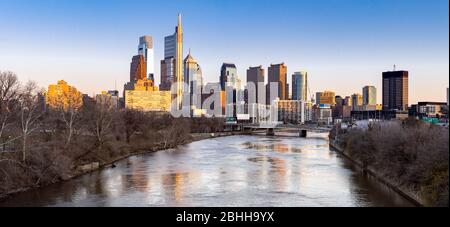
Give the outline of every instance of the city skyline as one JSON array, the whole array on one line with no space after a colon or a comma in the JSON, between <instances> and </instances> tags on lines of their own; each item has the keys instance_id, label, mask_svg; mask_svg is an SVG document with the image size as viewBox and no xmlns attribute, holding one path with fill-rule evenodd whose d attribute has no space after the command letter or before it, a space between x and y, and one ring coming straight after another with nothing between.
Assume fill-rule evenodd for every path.
<instances>
[{"instance_id":1,"label":"city skyline","mask_svg":"<svg viewBox=\"0 0 450 227\"><path fill-rule=\"evenodd\" d=\"M175 23L174 16L179 13L183 14L184 46L191 49L202 68L205 82L219 82L220 66L225 62L231 62L237 65L237 73L242 81L246 81L246 70L250 67L261 65L267 72L269 65L285 62L288 67L287 77L298 71L308 71L310 85L312 92L330 90L343 97L360 92L365 85L373 85L380 90L382 82L381 73L392 70L392 65L397 64L399 70L407 70L410 74L410 104L420 101L445 101L445 90L448 86L448 20L440 20L440 16L448 16L448 1L436 1L430 4L423 1L399 1L389 5L385 1L373 2L363 7L355 1L343 4L342 1L322 1L318 4L305 1L284 1L286 10L289 5L296 4L305 8L309 17L314 10L330 10L331 6L339 4L339 9L346 9L337 15L354 12L346 7L353 6L361 11L350 14L357 18L365 18L369 29L362 29L363 23L350 21L348 17L341 18L336 22L324 21L318 23L323 17L315 15L308 20L297 22L284 15L277 19L285 24L275 28L274 18L262 21L247 32L241 29L256 19L249 16L244 17L244 25L236 24L235 30L241 34L256 34L252 37L236 35L239 39L232 36L228 40L218 37L222 33L214 29L206 34L204 25L210 28L215 22L207 22L193 12L193 6L177 1L171 4L158 2L155 7L160 7L166 10L157 13L156 17L138 28L126 21L135 17L124 13L122 22L117 25L118 30L114 32L107 28L94 31L95 27L106 22L105 11L97 17L88 13L98 7L98 3L82 3L43 1L47 8L42 30L29 30L30 35L26 37L22 36L26 29L37 25L29 20L40 14L28 12L35 3L29 4L18 15L25 15L25 20L13 14L21 4L0 1L0 6L8 10L0 18L0 26L8 29L15 25L24 25L23 29L18 29L11 35L0 37L0 69L15 71L22 81L33 79L43 88L57 80L64 79L84 93L91 95L97 94L104 90L112 90L117 83L117 90L129 79L129 58L135 50L136 37L147 35L152 36L154 40L156 85L160 82L160 71L158 61L164 58L164 37L172 32ZM349 27L347 32L334 30L330 33L340 36L332 43L330 38L322 37L316 43L310 40L325 28L312 28L318 24L327 27L334 23L338 28ZM194 1L193 5L202 4L216 12L221 8L230 8L234 1L214 1L214 3L203 1ZM61 25L51 21L60 18L67 18L64 22L77 24L74 30L79 31L79 35L69 36L74 32L66 29L48 31ZM69 15L87 14L79 23L70 20L60 13L48 13L60 9L66 9L72 5L79 6L69 11ZM125 3L112 0L108 10L110 16L128 9L117 10ZM401 9L405 14L391 21L373 22L378 17L393 16L394 11ZM218 27L237 19L225 19L219 15L214 15ZM268 10L269 1L262 1L261 7L257 7L255 14ZM378 10L383 11L380 16L364 17L363 12ZM243 1L238 11L244 11L256 1ZM297 33L291 31L306 27L305 33L297 38L289 35ZM269 33L270 29L287 35L277 36ZM265 29L264 38L258 33L256 28ZM89 5L88 12L80 12L83 5ZM357 39L349 40L345 39L352 34L357 34ZM385 37L376 32L391 33L392 37ZM81 34L92 32L92 40ZM381 104L381 92L377 92L377 102ZM211 39L224 45L211 45ZM418 26L411 26L411 23L422 20ZM425 13L417 15L420 6ZM84 22L88 19L93 19L92 25ZM352 26L362 31L358 32L351 30ZM56 55L55 51L69 53ZM279 11L281 7L275 6L274 10ZM377 34L376 38L365 37ZM358 59L360 53L367 54ZM3 20L3 16L8 17L9 21ZM67 46L58 44L65 41ZM112 38L113 33L120 37ZM379 30L369 31L371 27ZM270 52L261 57L265 51ZM414 19L409 23L405 23L410 19ZM397 29L386 27L391 25ZM313 47L305 48L306 44ZM99 36L105 36L100 41ZM286 81L292 86L291 81Z\"/></svg>"}]
</instances>

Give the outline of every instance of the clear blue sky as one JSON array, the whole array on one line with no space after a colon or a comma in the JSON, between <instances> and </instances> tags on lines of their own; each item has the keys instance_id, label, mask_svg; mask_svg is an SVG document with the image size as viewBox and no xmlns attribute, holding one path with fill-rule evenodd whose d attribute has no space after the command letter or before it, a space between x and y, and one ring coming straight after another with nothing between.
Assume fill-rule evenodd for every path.
<instances>
[{"instance_id":1,"label":"clear blue sky","mask_svg":"<svg viewBox=\"0 0 450 227\"><path fill-rule=\"evenodd\" d=\"M381 72L391 70L394 64L403 69L410 71L410 103L422 100L445 101L445 88L449 86L449 0L157 0L0 0L0 70L10 70L16 72L22 81L34 79L43 87L60 79L64 79L89 95L113 88L115 80L120 91L129 76L129 63L137 50L138 37L145 34L152 35L155 41L156 73L159 81L159 61L163 56L163 39L174 32L179 11L183 16L185 55L191 47L192 55L201 63L206 81L218 81L221 62L237 63L239 75L245 80L248 66L262 65L266 68L271 63L286 62L289 75L295 71L308 70L310 77L310 86L313 91L332 90L343 96L361 92L363 85L375 85L381 98Z\"/></svg>"}]
</instances>

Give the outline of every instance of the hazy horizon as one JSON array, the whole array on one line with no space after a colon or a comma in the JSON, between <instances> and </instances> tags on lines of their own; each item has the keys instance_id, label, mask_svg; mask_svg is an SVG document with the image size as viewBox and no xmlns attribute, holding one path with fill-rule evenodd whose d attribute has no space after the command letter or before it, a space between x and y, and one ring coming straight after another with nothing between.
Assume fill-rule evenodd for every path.
<instances>
[{"instance_id":1,"label":"hazy horizon","mask_svg":"<svg viewBox=\"0 0 450 227\"><path fill-rule=\"evenodd\" d=\"M129 78L129 69L132 56L137 54L138 38L143 35L153 35L157 85L160 81L160 61L163 57L164 47L164 37L173 34L177 21L177 14L181 13L183 17L184 43L184 57L190 50L203 69L203 75L206 82L218 82L222 63L231 62L237 64L239 76L245 82L248 67L261 65L266 69L272 63L285 62L288 67L288 80L290 84L292 72L308 70L311 92L330 90L341 96L362 93L362 87L368 85L376 86L378 93L378 103L381 103L381 72L392 70L395 63L398 70L408 70L410 83L410 105L419 101L446 101L446 89L449 85L449 47L448 0L328 0L312 1L290 0L210 0L172 1L114 0L39 0L0 0L0 29L0 70L16 72L22 82L31 79L44 88L63 79L84 93L91 95L106 90L113 90L116 82L120 92Z\"/></svg>"}]
</instances>

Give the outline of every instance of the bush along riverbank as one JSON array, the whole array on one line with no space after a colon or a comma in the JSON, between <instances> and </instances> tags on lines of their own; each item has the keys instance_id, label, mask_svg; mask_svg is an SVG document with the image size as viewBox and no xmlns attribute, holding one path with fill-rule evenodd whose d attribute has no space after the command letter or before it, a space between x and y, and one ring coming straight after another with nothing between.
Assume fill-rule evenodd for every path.
<instances>
[{"instance_id":1,"label":"bush along riverbank","mask_svg":"<svg viewBox=\"0 0 450 227\"><path fill-rule=\"evenodd\" d=\"M449 151L449 132L448 128L437 126L412 119L404 121L374 122L365 127L355 127L343 129L338 125L330 132L330 145L341 151L349 158L357 163L364 169L378 178L396 191L424 206L441 206L448 207L449 203L448 197Z\"/></svg>"}]
</instances>

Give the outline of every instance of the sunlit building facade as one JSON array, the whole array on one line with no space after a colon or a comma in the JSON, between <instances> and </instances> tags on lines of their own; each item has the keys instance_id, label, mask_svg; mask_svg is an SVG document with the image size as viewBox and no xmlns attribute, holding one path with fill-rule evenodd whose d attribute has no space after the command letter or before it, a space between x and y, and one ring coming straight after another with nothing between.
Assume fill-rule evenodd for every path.
<instances>
[{"instance_id":1,"label":"sunlit building facade","mask_svg":"<svg viewBox=\"0 0 450 227\"><path fill-rule=\"evenodd\" d=\"M149 112L166 112L170 111L171 105L171 91L158 91L136 90L129 90L125 92L125 107L128 109L134 109Z\"/></svg>"},{"instance_id":2,"label":"sunlit building facade","mask_svg":"<svg viewBox=\"0 0 450 227\"><path fill-rule=\"evenodd\" d=\"M50 109L60 109L64 110L73 109L80 109L83 104L83 94L78 91L75 87L71 86L64 80L59 80L56 85L49 85L48 90L45 94L45 98L46 104Z\"/></svg>"}]
</instances>

